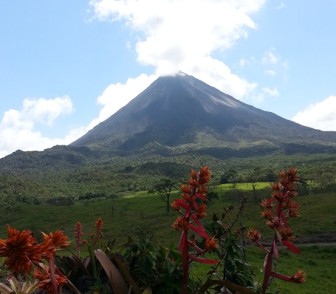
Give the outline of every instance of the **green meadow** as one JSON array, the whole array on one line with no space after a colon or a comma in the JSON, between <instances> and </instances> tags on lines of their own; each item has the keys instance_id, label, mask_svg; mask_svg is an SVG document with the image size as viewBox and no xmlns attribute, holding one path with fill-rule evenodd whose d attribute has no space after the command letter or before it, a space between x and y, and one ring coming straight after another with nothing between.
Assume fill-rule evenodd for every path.
<instances>
[{"instance_id":1,"label":"green meadow","mask_svg":"<svg viewBox=\"0 0 336 294\"><path fill-rule=\"evenodd\" d=\"M48 204L20 204L19 208L7 214L3 211L0 215L0 238L6 238L6 223L18 229L31 229L38 238L41 231L47 232L63 229L70 239L73 239L75 224L78 220L82 223L85 234L84 238L89 238L90 232L94 232L94 224L99 216L104 220L104 237L108 240L115 240L114 251L122 250L122 245L127 242L128 236L137 239L148 239L163 246L177 247L179 234L170 227L176 216L174 210L167 214L166 209L166 203L156 194L150 194L146 192L129 192L113 198L100 198L80 201L76 201L70 206L56 206ZM329 289L334 289L336 285L334 277L336 273L336 247L334 243L323 244L335 237L336 212L336 193L324 193L298 196L301 215L297 218L290 219L290 225L294 229L298 242L306 242L310 244L299 244L301 251L301 255L295 255L285 249L280 250L280 258L276 269L281 273L291 275L298 269L303 269L307 274L307 281L302 285L288 283L276 280L271 284L270 293L331 293ZM238 209L241 197L247 197L247 203L240 220L246 228L257 228L262 232L264 242L271 236L271 232L265 225L264 219L260 217L260 210L259 203L261 199L270 195L270 184L259 182L255 184L256 193L252 193L252 183L225 184L210 188L217 193L218 198L209 203L208 215L204 222L210 222L213 214L221 215L226 207L232 206ZM254 270L257 281L262 282L262 274L260 270L263 264L264 252L250 244L247 248L247 258ZM191 274L197 276L208 271L209 266L194 266ZM171 201L180 195L179 191L173 191L171 195ZM314 245L314 241L320 243Z\"/></svg>"}]
</instances>

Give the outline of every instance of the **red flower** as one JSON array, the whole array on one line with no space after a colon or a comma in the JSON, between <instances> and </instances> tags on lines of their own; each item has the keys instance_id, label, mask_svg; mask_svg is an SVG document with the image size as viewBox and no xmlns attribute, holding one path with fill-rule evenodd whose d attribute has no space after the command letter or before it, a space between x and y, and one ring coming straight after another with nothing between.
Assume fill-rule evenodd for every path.
<instances>
[{"instance_id":1,"label":"red flower","mask_svg":"<svg viewBox=\"0 0 336 294\"><path fill-rule=\"evenodd\" d=\"M182 185L181 186L181 190L183 193L190 194L192 193L192 191L188 185L184 184Z\"/></svg>"},{"instance_id":2,"label":"red flower","mask_svg":"<svg viewBox=\"0 0 336 294\"><path fill-rule=\"evenodd\" d=\"M205 251L211 251L215 249L219 246L216 239L214 238L216 237L211 237L207 239L205 243Z\"/></svg>"},{"instance_id":3,"label":"red flower","mask_svg":"<svg viewBox=\"0 0 336 294\"><path fill-rule=\"evenodd\" d=\"M55 255L56 251L59 249L67 248L70 244L68 238L64 233L64 232L60 230L56 230L55 233L52 233L46 234L42 232L42 235L44 239L43 243L41 245L43 249L43 253L46 257L50 258L51 256Z\"/></svg>"},{"instance_id":4,"label":"red flower","mask_svg":"<svg viewBox=\"0 0 336 294\"><path fill-rule=\"evenodd\" d=\"M297 254L301 251L290 242L294 239L294 231L290 228L286 218L287 216L292 217L298 216L298 211L299 205L292 198L297 195L296 188L296 184L298 180L296 169L291 168L286 171L279 172L279 181L272 184L272 198L265 199L261 202L261 206L265 209L261 212L261 216L265 217L267 220L266 224L275 231L272 244L270 250L268 250L259 242L260 234L257 230L252 229L248 231L248 237L257 243L261 248L267 252L264 263L264 276L261 293L266 293L271 276L289 282L302 283L305 279L305 275L303 271L298 271L294 276L286 276L273 271L272 268L273 259L277 260L279 256L277 245L278 241L282 242L283 245L287 247L293 252Z\"/></svg>"},{"instance_id":5,"label":"red flower","mask_svg":"<svg viewBox=\"0 0 336 294\"><path fill-rule=\"evenodd\" d=\"M172 227L176 230L184 230L188 228L189 226L189 222L185 219L183 217L179 216L179 218L178 216L172 225Z\"/></svg>"},{"instance_id":6,"label":"red flower","mask_svg":"<svg viewBox=\"0 0 336 294\"><path fill-rule=\"evenodd\" d=\"M299 210L298 212L299 206L299 204L295 201L291 199L286 203L288 204L284 207L288 209L288 216L291 217L295 217L299 216Z\"/></svg>"},{"instance_id":7,"label":"red flower","mask_svg":"<svg viewBox=\"0 0 336 294\"><path fill-rule=\"evenodd\" d=\"M201 168L199 174L199 184L202 185L209 183L209 182L211 178L211 174L208 166L205 166Z\"/></svg>"},{"instance_id":8,"label":"red flower","mask_svg":"<svg viewBox=\"0 0 336 294\"><path fill-rule=\"evenodd\" d=\"M275 272L271 271L270 274L272 276L279 279L287 282L298 283L304 283L306 278L306 275L304 271L300 270L298 270L293 276L289 276L285 275Z\"/></svg>"},{"instance_id":9,"label":"red flower","mask_svg":"<svg viewBox=\"0 0 336 294\"><path fill-rule=\"evenodd\" d=\"M274 215L274 213L271 209L267 209L261 212L261 216L269 220L273 219Z\"/></svg>"},{"instance_id":10,"label":"red flower","mask_svg":"<svg viewBox=\"0 0 336 294\"><path fill-rule=\"evenodd\" d=\"M205 204L202 204L198 205L198 206L196 210L197 216L200 219L204 218L204 216L205 218L207 214L206 210L207 212L207 205Z\"/></svg>"},{"instance_id":11,"label":"red flower","mask_svg":"<svg viewBox=\"0 0 336 294\"><path fill-rule=\"evenodd\" d=\"M304 271L300 270L298 270L292 277L293 280L300 283L304 283L306 279L306 273Z\"/></svg>"},{"instance_id":12,"label":"red flower","mask_svg":"<svg viewBox=\"0 0 336 294\"><path fill-rule=\"evenodd\" d=\"M262 202L260 204L263 208L268 209L272 209L274 206L274 198L270 198L262 200Z\"/></svg>"},{"instance_id":13,"label":"red flower","mask_svg":"<svg viewBox=\"0 0 336 294\"><path fill-rule=\"evenodd\" d=\"M290 241L294 239L295 237L294 238L294 233L292 229L288 227L281 227L280 229L279 227L279 232L281 236L282 240L288 240Z\"/></svg>"},{"instance_id":14,"label":"red flower","mask_svg":"<svg viewBox=\"0 0 336 294\"><path fill-rule=\"evenodd\" d=\"M191 178L197 180L198 175L196 171L197 170L192 169L190 174Z\"/></svg>"},{"instance_id":15,"label":"red flower","mask_svg":"<svg viewBox=\"0 0 336 294\"><path fill-rule=\"evenodd\" d=\"M38 280L39 280L38 287L43 290L47 293L52 293L57 294L57 292L55 292L54 287L52 283L52 277L51 279L50 269L46 266L45 266L41 268L35 268L34 274L34 278ZM53 280L55 281L57 288L61 287L67 283L67 279L56 267L56 272Z\"/></svg>"},{"instance_id":16,"label":"red flower","mask_svg":"<svg viewBox=\"0 0 336 294\"><path fill-rule=\"evenodd\" d=\"M78 221L75 226L75 234L76 248L79 254L80 249L81 247L85 242L85 240L81 240L81 237L85 235L84 234L82 226L80 222Z\"/></svg>"},{"instance_id":17,"label":"red flower","mask_svg":"<svg viewBox=\"0 0 336 294\"><path fill-rule=\"evenodd\" d=\"M179 211L180 207L180 205L175 199L171 204L171 206L174 210Z\"/></svg>"},{"instance_id":18,"label":"red flower","mask_svg":"<svg viewBox=\"0 0 336 294\"><path fill-rule=\"evenodd\" d=\"M182 294L186 293L189 268L189 262L194 261L209 264L215 264L219 261L204 258L200 256L217 247L217 243L214 238L210 238L199 219L204 218L206 214L207 205L203 202L207 201L206 195L207 191L207 187L206 185L210 180L211 176L209 168L206 166L201 168L198 173L194 170L191 171L191 176L188 182L190 185L182 185L181 188L182 195L181 199L177 199L172 203L172 207L184 216L179 216L171 226L175 229L181 231L181 236L178 249L182 256L182 260L183 274L181 292ZM196 235L205 239L205 247L203 250L196 245L195 240L189 240L188 237L189 230L192 230Z\"/></svg>"},{"instance_id":19,"label":"red flower","mask_svg":"<svg viewBox=\"0 0 336 294\"><path fill-rule=\"evenodd\" d=\"M250 240L255 241L259 241L261 237L261 233L258 230L254 229L250 229L247 231L247 235Z\"/></svg>"},{"instance_id":20,"label":"red flower","mask_svg":"<svg viewBox=\"0 0 336 294\"><path fill-rule=\"evenodd\" d=\"M21 274L28 274L31 270L33 263L38 263L41 259L41 250L32 234L32 232L28 230L19 231L7 225L8 235L8 240L0 240L0 256L5 258L4 264L12 271L14 275Z\"/></svg>"},{"instance_id":21,"label":"red flower","mask_svg":"<svg viewBox=\"0 0 336 294\"><path fill-rule=\"evenodd\" d=\"M275 228L275 224L272 220L268 220L267 222L266 220L266 224L269 228L274 229Z\"/></svg>"},{"instance_id":22,"label":"red flower","mask_svg":"<svg viewBox=\"0 0 336 294\"><path fill-rule=\"evenodd\" d=\"M103 222L102 218L98 218L95 225L96 231L96 236L97 240L102 239L103 235L102 231L103 229Z\"/></svg>"}]
</instances>

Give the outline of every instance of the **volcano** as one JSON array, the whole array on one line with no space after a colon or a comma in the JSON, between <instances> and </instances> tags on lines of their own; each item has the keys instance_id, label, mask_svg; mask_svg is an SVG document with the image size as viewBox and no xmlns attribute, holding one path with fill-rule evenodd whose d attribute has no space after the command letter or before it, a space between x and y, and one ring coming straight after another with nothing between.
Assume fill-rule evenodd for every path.
<instances>
[{"instance_id":1,"label":"volcano","mask_svg":"<svg viewBox=\"0 0 336 294\"><path fill-rule=\"evenodd\" d=\"M227 147L237 149L252 146L267 146L271 148L279 148L290 145L311 146L335 146L336 140L336 132L325 132L306 127L281 117L273 113L261 110L238 100L228 95L192 76L180 72L174 76L163 76L154 81L150 86L112 116L95 127L86 134L70 145L73 146L86 146L93 150L105 150L125 152L131 152L145 150L152 146L158 146L172 150L212 148Z\"/></svg>"}]
</instances>

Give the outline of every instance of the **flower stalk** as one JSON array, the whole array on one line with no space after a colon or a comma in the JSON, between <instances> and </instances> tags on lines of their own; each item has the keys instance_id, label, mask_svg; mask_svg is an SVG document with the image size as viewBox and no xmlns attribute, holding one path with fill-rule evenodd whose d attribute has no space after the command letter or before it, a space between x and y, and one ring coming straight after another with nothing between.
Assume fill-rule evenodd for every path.
<instances>
[{"instance_id":1,"label":"flower stalk","mask_svg":"<svg viewBox=\"0 0 336 294\"><path fill-rule=\"evenodd\" d=\"M182 257L183 276L182 277L181 293L183 294L187 293L187 286L189 274L189 266L192 261L208 264L217 264L219 261L202 257L207 253L217 248L218 246L216 239L208 234L200 221L200 220L206 216L207 186L211 177L209 167L205 166L200 169L199 173L192 169L188 185L187 184L181 185L181 190L182 194L180 199L175 199L171 205L179 214L172 226L176 230L180 231L181 235L178 249ZM203 249L195 238L189 238L189 232L191 232L202 239Z\"/></svg>"},{"instance_id":2,"label":"flower stalk","mask_svg":"<svg viewBox=\"0 0 336 294\"><path fill-rule=\"evenodd\" d=\"M263 267L264 275L262 286L262 294L266 293L267 288L270 287L271 277L277 278L289 282L303 283L305 280L305 275L303 271L298 271L298 273L290 277L277 273L273 270L273 262L277 262L279 257L278 248L278 244L285 246L295 254L299 254L300 250L291 242L294 240L294 233L288 222L287 218L292 217L297 217L299 214L298 210L299 206L295 199L294 199L297 194L296 185L298 181L297 170L293 168L290 168L286 171L281 171L279 174L279 181L272 184L272 192L271 197L262 201L260 205L263 209L260 215L266 219L266 225L274 231L272 244L269 250L260 242L261 234L257 229L249 229L247 233L248 238L257 244L262 249L266 252L266 254Z\"/></svg>"}]
</instances>

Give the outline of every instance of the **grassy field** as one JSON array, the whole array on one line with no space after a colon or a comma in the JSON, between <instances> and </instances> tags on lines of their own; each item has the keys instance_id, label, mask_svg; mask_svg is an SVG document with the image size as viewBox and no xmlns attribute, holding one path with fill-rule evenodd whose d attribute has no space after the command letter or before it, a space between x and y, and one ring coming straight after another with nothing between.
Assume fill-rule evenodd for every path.
<instances>
[{"instance_id":1,"label":"grassy field","mask_svg":"<svg viewBox=\"0 0 336 294\"><path fill-rule=\"evenodd\" d=\"M30 205L22 203L20 210L9 214L0 213L0 238L6 238L6 223L18 229L31 229L38 237L40 231L49 232L61 228L72 240L74 230L74 226L77 221L81 221L87 238L92 230L93 233L96 219L100 216L104 221L104 232L107 239L116 239L118 246L126 242L128 236L153 239L160 244L166 246L177 243L180 235L170 227L176 215L173 211L168 215L165 211L165 204L157 195L142 193L129 194L113 199L99 199L88 201L77 202L72 206ZM307 282L303 285L291 284L279 281L274 282L272 286L272 294L278 290L282 293L333 293L328 290L336 288L336 282L334 278L336 271L336 251L335 246L303 246L301 255L295 256L284 250L280 252L280 259L278 267L279 272L286 274L292 274L299 268L304 270L308 273ZM301 217L289 220L298 238L303 240L321 234L335 234L336 214L336 192L327 194L313 195L298 197L301 208ZM232 191L228 193L229 189L225 186L220 186L217 191L220 199L210 202L208 222L215 211L218 215L229 205L239 206L239 201L233 197L239 198L244 195L249 195L248 202L242 218L242 223L247 227L259 228L266 237L270 234L264 223L264 219L259 216L260 210L258 203L248 192L251 186L247 184L246 188L236 186L236 195ZM263 252L257 248L251 246L248 250L248 259L257 273L257 280L261 280L260 268L263 263ZM180 193L176 192L171 198L178 197Z\"/></svg>"},{"instance_id":2,"label":"grassy field","mask_svg":"<svg viewBox=\"0 0 336 294\"><path fill-rule=\"evenodd\" d=\"M303 269L307 275L306 282L302 284L297 284L287 283L280 280L274 280L270 288L270 293L303 294L313 293L316 294L322 294L333 293L336 285L334 278L336 274L336 245L327 246L323 246L318 246L300 247L301 251L301 254L295 255L285 249L281 250L278 265L278 272L288 275L292 275L299 269ZM263 252L257 248L248 248L248 259L257 275L257 279L260 283L262 280L262 274L260 271L263 261Z\"/></svg>"},{"instance_id":3,"label":"grassy field","mask_svg":"<svg viewBox=\"0 0 336 294\"><path fill-rule=\"evenodd\" d=\"M107 237L115 238L120 242L129 235L142 236L147 236L155 239L160 243L174 242L176 233L169 227L176 216L174 211L167 215L165 211L166 204L156 195L138 192L114 199L97 199L89 201L77 201L73 206L62 206L21 204L19 210L8 214L0 213L0 237L5 236L6 230L5 224L9 224L19 229L30 229L37 234L40 230L46 232L61 228L71 237L73 233L75 222L80 221L89 235L97 218L102 216ZM301 215L297 218L289 220L298 238L302 238L319 234L336 233L335 227L336 221L336 193L327 193L329 194L310 195L298 197ZM255 201L250 195L242 219L243 224L247 227L255 227L266 233L269 231L264 224L264 220L260 216L259 200ZM239 207L239 201L235 199L249 194L241 190L234 193L219 193L219 199L210 203L208 215L211 216L214 212L221 213L224 207L231 205ZM178 192L171 194L171 199L180 196Z\"/></svg>"},{"instance_id":4,"label":"grassy field","mask_svg":"<svg viewBox=\"0 0 336 294\"><path fill-rule=\"evenodd\" d=\"M233 189L236 189L242 191L251 191L252 189L252 183L238 183L234 184L224 184L218 185L217 189L220 191L229 191ZM255 185L255 189L258 190L270 188L270 183L264 182L256 182Z\"/></svg>"}]
</instances>

